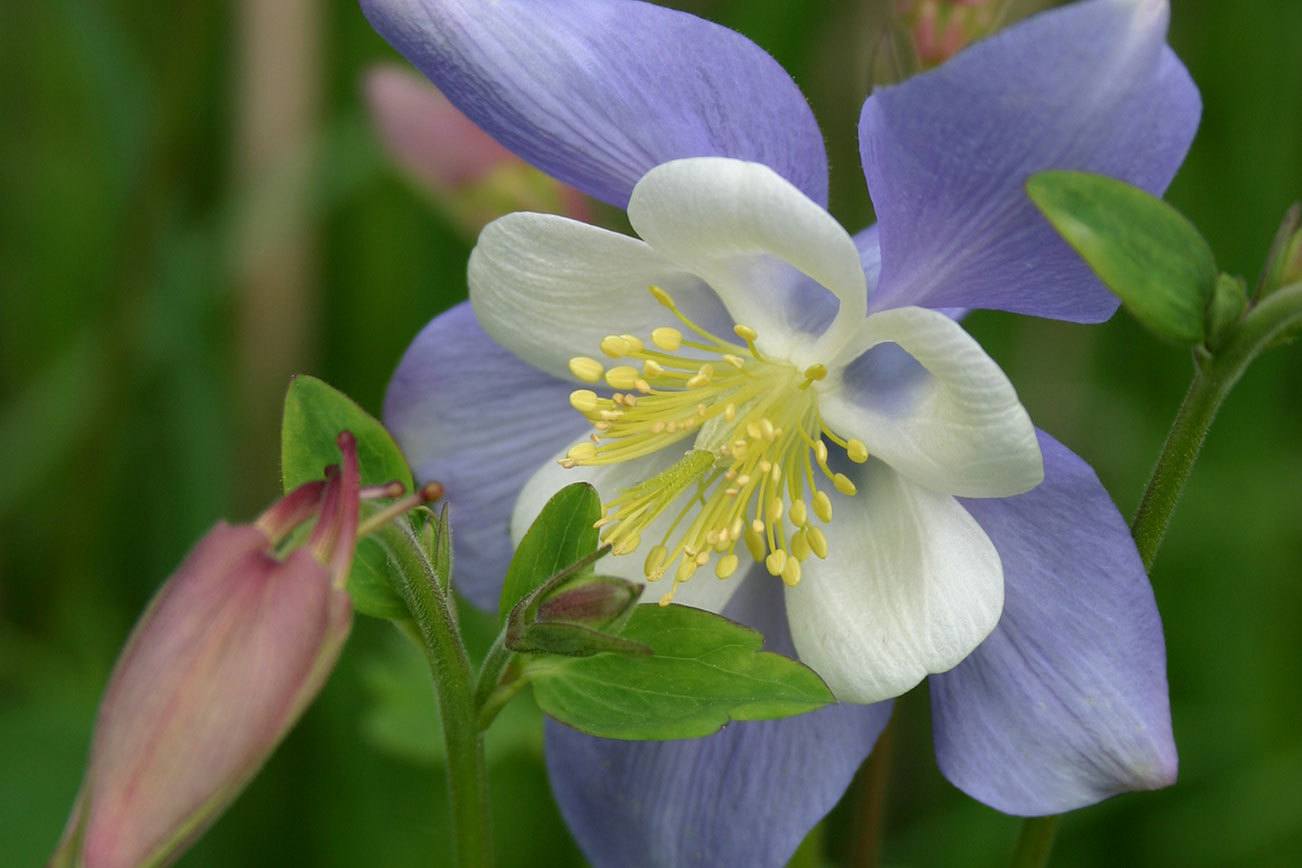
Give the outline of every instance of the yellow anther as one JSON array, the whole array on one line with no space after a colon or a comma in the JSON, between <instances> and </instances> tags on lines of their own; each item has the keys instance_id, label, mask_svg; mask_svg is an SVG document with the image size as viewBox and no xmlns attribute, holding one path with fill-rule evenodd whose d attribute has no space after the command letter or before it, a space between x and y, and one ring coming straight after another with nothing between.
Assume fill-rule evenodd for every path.
<instances>
[{"instance_id":1,"label":"yellow anther","mask_svg":"<svg viewBox=\"0 0 1302 868\"><path fill-rule=\"evenodd\" d=\"M618 366L607 371L605 375L606 382L613 388L626 390L635 388L639 379L638 371L630 366Z\"/></svg>"},{"instance_id":2,"label":"yellow anther","mask_svg":"<svg viewBox=\"0 0 1302 868\"><path fill-rule=\"evenodd\" d=\"M634 386L637 391L643 394L649 394L652 390L650 384L645 379L639 378L635 381Z\"/></svg>"},{"instance_id":3,"label":"yellow anther","mask_svg":"<svg viewBox=\"0 0 1302 868\"><path fill-rule=\"evenodd\" d=\"M613 358L621 358L633 350L625 338L615 335L608 335L601 340L600 345L600 349L607 355Z\"/></svg>"},{"instance_id":4,"label":"yellow anther","mask_svg":"<svg viewBox=\"0 0 1302 868\"><path fill-rule=\"evenodd\" d=\"M749 422L746 427L747 435L753 440L757 440L762 439L763 432L761 426L756 422Z\"/></svg>"},{"instance_id":5,"label":"yellow anther","mask_svg":"<svg viewBox=\"0 0 1302 868\"><path fill-rule=\"evenodd\" d=\"M653 360L646 360L643 365L643 376L648 379L652 379L658 377L664 373L664 368L659 364Z\"/></svg>"},{"instance_id":6,"label":"yellow anther","mask_svg":"<svg viewBox=\"0 0 1302 868\"><path fill-rule=\"evenodd\" d=\"M854 496L857 490L856 486L848 477L841 473L837 473L833 478L833 484L837 491L846 496Z\"/></svg>"},{"instance_id":7,"label":"yellow anther","mask_svg":"<svg viewBox=\"0 0 1302 868\"><path fill-rule=\"evenodd\" d=\"M822 491L818 491L814 496L813 501L813 508L817 517L825 523L832 521L832 507L830 499L826 493Z\"/></svg>"},{"instance_id":8,"label":"yellow anther","mask_svg":"<svg viewBox=\"0 0 1302 868\"><path fill-rule=\"evenodd\" d=\"M808 536L805 529L802 528L792 535L790 543L790 551L792 556L797 560L802 561L808 558L811 553L811 549L808 540Z\"/></svg>"},{"instance_id":9,"label":"yellow anther","mask_svg":"<svg viewBox=\"0 0 1302 868\"><path fill-rule=\"evenodd\" d=\"M733 575L738 566L739 560L738 556L734 554L728 554L721 558L717 564L715 570L716 576L720 579L726 579Z\"/></svg>"},{"instance_id":10,"label":"yellow anther","mask_svg":"<svg viewBox=\"0 0 1302 868\"><path fill-rule=\"evenodd\" d=\"M738 356L730 354L725 354L722 357L725 362L739 370L743 369L745 366L745 360Z\"/></svg>"},{"instance_id":11,"label":"yellow anther","mask_svg":"<svg viewBox=\"0 0 1302 868\"><path fill-rule=\"evenodd\" d=\"M670 294L662 288L653 284L648 289L651 295L662 305L670 309L676 309L676 303Z\"/></svg>"},{"instance_id":12,"label":"yellow anther","mask_svg":"<svg viewBox=\"0 0 1302 868\"><path fill-rule=\"evenodd\" d=\"M595 411L598 407L599 398L594 391L584 389L573 391L570 395L570 402L572 407L581 413L587 414Z\"/></svg>"},{"instance_id":13,"label":"yellow anther","mask_svg":"<svg viewBox=\"0 0 1302 868\"><path fill-rule=\"evenodd\" d=\"M811 550L821 559L826 559L828 552L828 544L826 538L821 529L815 526L809 526L806 530L806 539Z\"/></svg>"},{"instance_id":14,"label":"yellow anther","mask_svg":"<svg viewBox=\"0 0 1302 868\"><path fill-rule=\"evenodd\" d=\"M675 581L677 583L685 582L696 572L699 566L697 560L693 557L684 557L680 562L676 572Z\"/></svg>"},{"instance_id":15,"label":"yellow anther","mask_svg":"<svg viewBox=\"0 0 1302 868\"><path fill-rule=\"evenodd\" d=\"M655 581L662 577L668 553L665 545L659 544L651 549L644 563L644 573L648 580Z\"/></svg>"},{"instance_id":16,"label":"yellow anther","mask_svg":"<svg viewBox=\"0 0 1302 868\"><path fill-rule=\"evenodd\" d=\"M743 531L743 520L739 517L735 517L728 530L728 536L730 540L734 542L740 539Z\"/></svg>"},{"instance_id":17,"label":"yellow anther","mask_svg":"<svg viewBox=\"0 0 1302 868\"><path fill-rule=\"evenodd\" d=\"M600 381L604 370L602 363L589 357L579 356L570 359L568 364L570 372L579 380L590 383L596 383Z\"/></svg>"},{"instance_id":18,"label":"yellow anther","mask_svg":"<svg viewBox=\"0 0 1302 868\"><path fill-rule=\"evenodd\" d=\"M770 478L773 483L776 484L780 482L782 474L782 470L780 465L774 464L770 472Z\"/></svg>"},{"instance_id":19,"label":"yellow anther","mask_svg":"<svg viewBox=\"0 0 1302 868\"><path fill-rule=\"evenodd\" d=\"M776 437L776 429L772 422L769 418L765 417L760 420L760 427L764 438L770 442L774 441Z\"/></svg>"},{"instance_id":20,"label":"yellow anther","mask_svg":"<svg viewBox=\"0 0 1302 868\"><path fill-rule=\"evenodd\" d=\"M627 346L627 353L634 354L643 352L644 348L643 342L635 336L627 334L618 336L624 340Z\"/></svg>"},{"instance_id":21,"label":"yellow anther","mask_svg":"<svg viewBox=\"0 0 1302 868\"><path fill-rule=\"evenodd\" d=\"M800 583L802 570L800 562L796 558L792 557L786 559L785 564L781 572L782 581L789 587L794 587Z\"/></svg>"},{"instance_id":22,"label":"yellow anther","mask_svg":"<svg viewBox=\"0 0 1302 868\"><path fill-rule=\"evenodd\" d=\"M737 410L735 404L730 403L725 406L724 416L726 421L730 422L735 420Z\"/></svg>"},{"instance_id":23,"label":"yellow anther","mask_svg":"<svg viewBox=\"0 0 1302 868\"><path fill-rule=\"evenodd\" d=\"M803 499L798 499L791 503L789 511L790 520L793 525L797 527L803 527L806 523L808 519L807 505Z\"/></svg>"},{"instance_id":24,"label":"yellow anther","mask_svg":"<svg viewBox=\"0 0 1302 868\"><path fill-rule=\"evenodd\" d=\"M635 551L640 544L640 535L634 534L623 537L612 546L612 554L617 555L626 555Z\"/></svg>"},{"instance_id":25,"label":"yellow anther","mask_svg":"<svg viewBox=\"0 0 1302 868\"><path fill-rule=\"evenodd\" d=\"M702 387L710 383L714 373L714 369L712 365L707 364L701 366L693 377L687 381L686 386L690 389Z\"/></svg>"},{"instance_id":26,"label":"yellow anther","mask_svg":"<svg viewBox=\"0 0 1302 868\"><path fill-rule=\"evenodd\" d=\"M869 454L866 445L861 441L857 439L850 439L847 443L846 452L851 461L861 464L867 461Z\"/></svg>"},{"instance_id":27,"label":"yellow anther","mask_svg":"<svg viewBox=\"0 0 1302 868\"><path fill-rule=\"evenodd\" d=\"M677 351L681 346L684 337L679 330L671 327L662 327L654 329L651 333L651 339L655 346L668 352Z\"/></svg>"},{"instance_id":28,"label":"yellow anther","mask_svg":"<svg viewBox=\"0 0 1302 868\"><path fill-rule=\"evenodd\" d=\"M774 576L781 576L788 562L788 557L785 550L780 549L771 552L765 560L765 565L770 574Z\"/></svg>"},{"instance_id":29,"label":"yellow anther","mask_svg":"<svg viewBox=\"0 0 1302 868\"><path fill-rule=\"evenodd\" d=\"M783 501L778 496L772 496L766 505L766 513L769 523L775 524L781 520L783 514L784 506Z\"/></svg>"},{"instance_id":30,"label":"yellow anther","mask_svg":"<svg viewBox=\"0 0 1302 868\"><path fill-rule=\"evenodd\" d=\"M661 597L658 603L658 605L662 608L668 607L672 603L675 589L676 591L676 586Z\"/></svg>"},{"instance_id":31,"label":"yellow anther","mask_svg":"<svg viewBox=\"0 0 1302 868\"><path fill-rule=\"evenodd\" d=\"M821 440L815 442L814 451L817 462L820 466L826 465L828 458L828 450L825 442Z\"/></svg>"},{"instance_id":32,"label":"yellow anther","mask_svg":"<svg viewBox=\"0 0 1302 868\"><path fill-rule=\"evenodd\" d=\"M741 324L735 324L733 330L736 335L748 343L754 342L758 336L757 332L751 327Z\"/></svg>"},{"instance_id":33,"label":"yellow anther","mask_svg":"<svg viewBox=\"0 0 1302 868\"><path fill-rule=\"evenodd\" d=\"M709 561L710 555L709 551L703 551L695 556L695 561L698 566L703 566Z\"/></svg>"},{"instance_id":34,"label":"yellow anther","mask_svg":"<svg viewBox=\"0 0 1302 868\"><path fill-rule=\"evenodd\" d=\"M825 365L820 363L812 365L805 369L804 374L807 383L822 380L827 376L828 371Z\"/></svg>"},{"instance_id":35,"label":"yellow anther","mask_svg":"<svg viewBox=\"0 0 1302 868\"><path fill-rule=\"evenodd\" d=\"M764 558L765 546L761 533L756 531L753 527L748 527L744 534L745 543L749 552L754 560L759 561Z\"/></svg>"},{"instance_id":36,"label":"yellow anther","mask_svg":"<svg viewBox=\"0 0 1302 868\"><path fill-rule=\"evenodd\" d=\"M567 457L574 461L587 461L596 457L596 447L591 443L584 442L574 445L567 451Z\"/></svg>"}]
</instances>

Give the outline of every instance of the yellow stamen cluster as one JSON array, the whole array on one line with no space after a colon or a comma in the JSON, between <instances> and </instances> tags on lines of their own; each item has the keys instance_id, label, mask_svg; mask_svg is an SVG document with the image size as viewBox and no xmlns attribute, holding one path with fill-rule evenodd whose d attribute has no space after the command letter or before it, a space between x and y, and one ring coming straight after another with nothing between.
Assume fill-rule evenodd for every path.
<instances>
[{"instance_id":1,"label":"yellow stamen cluster","mask_svg":"<svg viewBox=\"0 0 1302 868\"><path fill-rule=\"evenodd\" d=\"M801 580L802 560L827 557L827 539L810 517L827 524L832 518L832 500L816 483L815 468L843 495L854 496L854 482L829 468L827 440L846 450L849 459L861 463L869 456L862 441L842 439L823 424L813 384L828 375L822 364L800 370L789 363L766 358L756 346L756 330L741 324L733 328L741 344L715 336L688 318L664 289L651 286L650 293L677 318L690 335L674 327L652 330L649 344L633 335L609 335L600 342L601 353L617 363L610 367L591 357L573 357L568 366L578 379L595 385L604 381L614 392L609 398L583 388L571 393L570 404L594 425L590 440L572 447L560 463L565 467L612 464L647 456L693 437L693 447L669 469L624 491L608 503L598 524L615 554L630 554L641 546L643 532L684 494L691 493L677 510L668 529L646 554L645 575L653 582L672 572L673 585L660 601L667 606L679 586L716 557L715 576L724 580L737 571L739 542L774 575L793 587Z\"/></svg>"}]
</instances>

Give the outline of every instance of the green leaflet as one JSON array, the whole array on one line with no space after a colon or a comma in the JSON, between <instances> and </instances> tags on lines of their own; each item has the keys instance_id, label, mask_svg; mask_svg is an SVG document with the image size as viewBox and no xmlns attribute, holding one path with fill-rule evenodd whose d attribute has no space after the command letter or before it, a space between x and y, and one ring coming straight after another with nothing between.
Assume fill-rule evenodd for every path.
<instances>
[{"instance_id":1,"label":"green leaflet","mask_svg":"<svg viewBox=\"0 0 1302 868\"><path fill-rule=\"evenodd\" d=\"M659 740L701 737L715 732L730 721L775 719L809 712L834 701L832 694L816 673L795 660L763 651L761 634L711 613L685 606L640 605L619 636L651 647L651 656L606 653L585 657L529 657L525 670L540 707L552 717L585 732L602 737L635 740Z\"/></svg>"},{"instance_id":2,"label":"green leaflet","mask_svg":"<svg viewBox=\"0 0 1302 868\"><path fill-rule=\"evenodd\" d=\"M1209 309L1219 275L1212 250L1197 229L1170 205L1140 189L1108 177L1079 172L1054 171L1037 174L1026 184L1029 196L1046 217L1139 322L1158 336L1190 347L1204 342L1208 334Z\"/></svg>"},{"instance_id":3,"label":"green leaflet","mask_svg":"<svg viewBox=\"0 0 1302 868\"><path fill-rule=\"evenodd\" d=\"M585 483L575 483L564 488L551 498L524 536L508 568L499 605L499 621L503 623L517 603L561 570L595 551L598 546L598 531L593 525L602 515L600 499L593 487Z\"/></svg>"},{"instance_id":4,"label":"green leaflet","mask_svg":"<svg viewBox=\"0 0 1302 868\"><path fill-rule=\"evenodd\" d=\"M382 424L367 413L348 397L319 379L301 375L293 378L285 399L282 427L282 473L284 490L288 491L302 483L321 478L325 467L338 462L340 458L335 439L341 431L348 430L356 437L362 485L378 485L397 480L411 492L413 484L411 473L399 448ZM359 543L347 587L356 610L371 616L396 620L407 620L408 612L402 600L392 589L386 576L387 558L376 539L367 539ZM363 514L377 508L363 503Z\"/></svg>"}]
</instances>

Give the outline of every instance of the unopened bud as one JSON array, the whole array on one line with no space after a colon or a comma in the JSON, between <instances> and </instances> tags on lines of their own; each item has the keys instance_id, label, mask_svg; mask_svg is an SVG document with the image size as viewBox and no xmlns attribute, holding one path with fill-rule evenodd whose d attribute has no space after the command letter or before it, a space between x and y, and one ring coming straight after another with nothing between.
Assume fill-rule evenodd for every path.
<instances>
[{"instance_id":1,"label":"unopened bud","mask_svg":"<svg viewBox=\"0 0 1302 868\"><path fill-rule=\"evenodd\" d=\"M907 32L920 66L924 70L941 64L958 53L969 44L989 34L997 24L998 4L990 0L898 0L897 13Z\"/></svg>"},{"instance_id":2,"label":"unopened bud","mask_svg":"<svg viewBox=\"0 0 1302 868\"><path fill-rule=\"evenodd\" d=\"M253 776L325 682L349 632L353 609L342 585L350 567L358 523L359 477L355 441L346 433L338 441L344 456L342 469L332 468L325 483L310 483L291 493L253 525L219 524L200 541L163 586L135 628L115 666L98 713L87 772L73 817L51 864L73 864L96 868L169 863L211 824ZM314 513L320 517L308 542L282 559L275 550L280 537Z\"/></svg>"},{"instance_id":3,"label":"unopened bud","mask_svg":"<svg viewBox=\"0 0 1302 868\"><path fill-rule=\"evenodd\" d=\"M533 168L502 146L451 104L432 84L401 66L386 64L370 68L363 81L363 92L377 135L391 159L466 231L474 233L500 215L520 210L563 214L578 219L586 219L591 211L588 201L581 193Z\"/></svg>"},{"instance_id":4,"label":"unopened bud","mask_svg":"<svg viewBox=\"0 0 1302 868\"><path fill-rule=\"evenodd\" d=\"M640 596L643 588L641 584L613 577L603 576L591 576L571 583L543 601L539 606L536 620L540 622L565 622L600 628L614 623L636 603Z\"/></svg>"}]
</instances>

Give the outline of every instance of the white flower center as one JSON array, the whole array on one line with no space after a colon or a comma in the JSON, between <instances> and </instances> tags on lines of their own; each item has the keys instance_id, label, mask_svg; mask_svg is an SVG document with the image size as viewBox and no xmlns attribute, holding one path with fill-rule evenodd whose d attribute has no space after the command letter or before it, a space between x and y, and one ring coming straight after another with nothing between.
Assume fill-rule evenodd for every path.
<instances>
[{"instance_id":1,"label":"white flower center","mask_svg":"<svg viewBox=\"0 0 1302 868\"><path fill-rule=\"evenodd\" d=\"M602 538L619 556L637 551L647 528L685 493L691 492L646 558L645 576L655 582L673 570L673 586L660 600L667 606L678 587L717 556L715 575L724 580L738 568L737 544L743 541L753 558L792 587L801 580L801 563L812 554L826 558L828 544L822 531L811 522L811 514L826 524L833 516L829 495L818 488L815 466L839 493L853 497L856 488L849 478L828 468L827 440L845 449L850 459L862 464L869 455L861 440L840 438L821 420L814 383L828 375L825 366L816 363L804 369L764 356L756 346L757 332L742 324L733 328L743 345L718 337L690 320L663 289L651 286L650 291L695 337L686 337L678 328L659 327L650 334L650 346L633 335L610 335L600 342L607 357L628 362L609 368L590 356L570 359L569 368L577 378L595 384L603 379L615 392L607 399L586 388L571 393L571 405L593 423L591 442L575 445L560 462L565 467L613 464L644 457L694 436L693 447L672 467L625 490L604 505ZM678 354L683 347L697 352L695 358Z\"/></svg>"}]
</instances>

